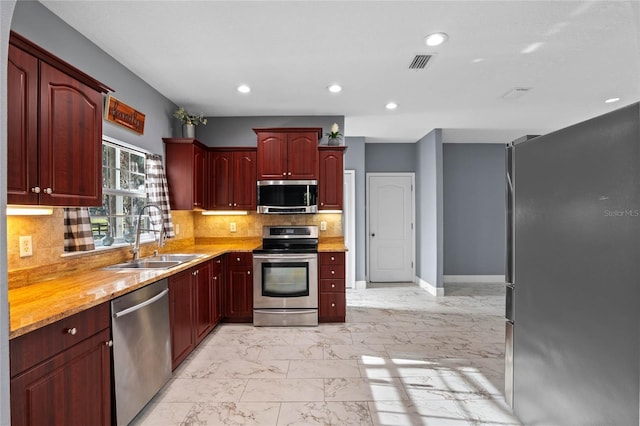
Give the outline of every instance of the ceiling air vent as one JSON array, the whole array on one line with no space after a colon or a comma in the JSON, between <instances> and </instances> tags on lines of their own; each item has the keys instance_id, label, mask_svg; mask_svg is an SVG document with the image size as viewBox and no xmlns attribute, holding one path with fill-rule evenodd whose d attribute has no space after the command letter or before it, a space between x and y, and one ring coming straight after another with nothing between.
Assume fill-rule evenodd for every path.
<instances>
[{"instance_id":1,"label":"ceiling air vent","mask_svg":"<svg viewBox=\"0 0 640 426\"><path fill-rule=\"evenodd\" d=\"M425 69L433 57L433 55L421 54L417 54L412 61L408 69L412 69L416 70L421 69Z\"/></svg>"}]
</instances>

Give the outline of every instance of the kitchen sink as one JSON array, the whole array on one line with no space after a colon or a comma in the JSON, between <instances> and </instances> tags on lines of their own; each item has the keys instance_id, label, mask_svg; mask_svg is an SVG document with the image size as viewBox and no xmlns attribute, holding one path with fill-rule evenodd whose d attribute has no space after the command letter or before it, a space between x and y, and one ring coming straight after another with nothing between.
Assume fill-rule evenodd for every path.
<instances>
[{"instance_id":1,"label":"kitchen sink","mask_svg":"<svg viewBox=\"0 0 640 426\"><path fill-rule=\"evenodd\" d=\"M142 259L144 260L133 261L107 266L108 269L168 269L179 265L185 262L176 261L172 261L152 260Z\"/></svg>"},{"instance_id":2,"label":"kitchen sink","mask_svg":"<svg viewBox=\"0 0 640 426\"><path fill-rule=\"evenodd\" d=\"M202 256L197 254L163 254L144 259L142 260L157 261L177 261L181 263L187 262L198 258Z\"/></svg>"},{"instance_id":3,"label":"kitchen sink","mask_svg":"<svg viewBox=\"0 0 640 426\"><path fill-rule=\"evenodd\" d=\"M107 269L169 269L198 258L203 255L191 254L164 254L155 256L108 266Z\"/></svg>"}]
</instances>

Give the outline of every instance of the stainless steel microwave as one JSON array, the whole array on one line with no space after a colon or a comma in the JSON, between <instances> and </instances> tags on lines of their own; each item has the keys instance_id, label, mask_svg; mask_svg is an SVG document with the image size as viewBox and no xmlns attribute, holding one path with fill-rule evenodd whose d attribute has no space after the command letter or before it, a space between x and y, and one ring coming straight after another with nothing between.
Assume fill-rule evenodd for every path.
<instances>
[{"instance_id":1,"label":"stainless steel microwave","mask_svg":"<svg viewBox=\"0 0 640 426\"><path fill-rule=\"evenodd\" d=\"M257 209L258 213L269 214L304 214L317 213L317 180L280 180L278 181L257 181Z\"/></svg>"}]
</instances>

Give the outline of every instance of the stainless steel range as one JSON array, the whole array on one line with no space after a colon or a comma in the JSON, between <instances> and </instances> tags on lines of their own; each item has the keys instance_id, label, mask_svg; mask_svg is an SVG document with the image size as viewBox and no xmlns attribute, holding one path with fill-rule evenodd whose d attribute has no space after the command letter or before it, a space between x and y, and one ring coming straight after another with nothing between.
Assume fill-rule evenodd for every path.
<instances>
[{"instance_id":1,"label":"stainless steel range","mask_svg":"<svg viewBox=\"0 0 640 426\"><path fill-rule=\"evenodd\" d=\"M313 326L318 324L318 257L317 253L318 241L318 226L264 226L262 247L253 251L254 281L254 309L253 322L255 326Z\"/></svg>"}]
</instances>

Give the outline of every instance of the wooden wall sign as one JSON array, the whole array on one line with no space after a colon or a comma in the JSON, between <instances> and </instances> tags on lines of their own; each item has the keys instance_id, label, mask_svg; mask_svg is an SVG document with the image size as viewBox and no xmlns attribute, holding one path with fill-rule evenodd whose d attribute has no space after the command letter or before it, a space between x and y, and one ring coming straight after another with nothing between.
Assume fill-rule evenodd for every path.
<instances>
[{"instance_id":1,"label":"wooden wall sign","mask_svg":"<svg viewBox=\"0 0 640 426\"><path fill-rule=\"evenodd\" d=\"M105 115L106 120L120 125L141 135L142 135L144 131L145 115L117 99L109 95L106 100Z\"/></svg>"}]
</instances>

